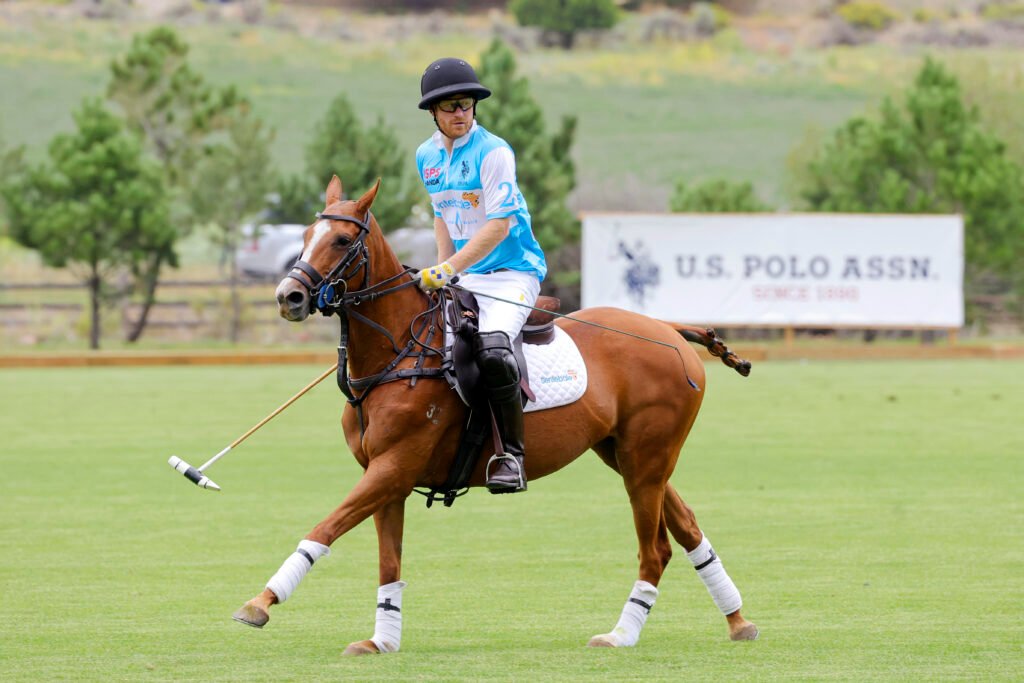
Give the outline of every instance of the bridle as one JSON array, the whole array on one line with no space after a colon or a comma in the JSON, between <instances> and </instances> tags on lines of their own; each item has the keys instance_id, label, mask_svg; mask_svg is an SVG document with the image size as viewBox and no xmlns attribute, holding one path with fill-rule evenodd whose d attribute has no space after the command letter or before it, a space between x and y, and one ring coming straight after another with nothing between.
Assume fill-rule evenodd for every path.
<instances>
[{"instance_id":1,"label":"bridle","mask_svg":"<svg viewBox=\"0 0 1024 683\"><path fill-rule=\"evenodd\" d=\"M444 297L424 294L428 301L424 310L409 322L410 340L399 348L393 334L380 324L354 309L363 303L417 285L416 269L405 266L395 274L372 285L370 253L365 241L370 232L372 216L368 210L362 219L352 215L317 213L317 219L352 223L359 228L359 232L337 263L324 276L309 263L300 259L285 276L300 283L309 292L311 313L315 310L326 316L337 314L340 322L338 386L358 413L361 429L364 424L361 405L374 387L393 381L408 379L414 387L417 378L443 378L443 367L423 367L428 356L444 357L443 350L430 344L440 330L433 317L441 309ZM379 372L363 378L350 378L347 371L349 326L350 317L375 330L389 341L396 357ZM409 358L415 359L415 368L398 369L399 362ZM349 291L349 284L362 270L362 280L358 289ZM407 277L405 282L393 283ZM362 392L357 398L355 391Z\"/></svg>"},{"instance_id":2,"label":"bridle","mask_svg":"<svg viewBox=\"0 0 1024 683\"><path fill-rule=\"evenodd\" d=\"M317 309L324 315L330 315L340 307L348 289L348 281L364 269L363 287L369 279L369 260L365 240L370 231L369 224L372 217L368 210L363 219L351 215L316 213L318 220L341 221L352 223L359 228L359 233L349 246L346 252L325 276L309 263L300 258L287 273L286 277L297 281L307 290L310 297L310 313ZM337 290L339 285L342 289L340 295Z\"/></svg>"},{"instance_id":3,"label":"bridle","mask_svg":"<svg viewBox=\"0 0 1024 683\"><path fill-rule=\"evenodd\" d=\"M407 267L395 275L375 284L368 285L371 279L371 265L368 250L365 241L370 232L371 213L367 211L363 219L351 215L319 213L315 215L319 220L342 221L354 224L359 228L359 233L349 246L346 252L325 276L309 263L300 259L292 267L285 277L298 281L307 290L310 297L310 313L318 311L326 317L336 313L341 314L342 310L399 290L416 285L415 279L389 287L395 281L405 276L415 273L415 269ZM349 291L349 282L363 271L362 283L359 289Z\"/></svg>"}]
</instances>

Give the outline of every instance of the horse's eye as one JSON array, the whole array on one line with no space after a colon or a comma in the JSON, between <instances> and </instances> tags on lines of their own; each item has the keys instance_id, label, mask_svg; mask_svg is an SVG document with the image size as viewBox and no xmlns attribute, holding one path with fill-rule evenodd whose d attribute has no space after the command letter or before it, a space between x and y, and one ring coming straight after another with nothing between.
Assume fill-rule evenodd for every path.
<instances>
[{"instance_id":1,"label":"horse's eye","mask_svg":"<svg viewBox=\"0 0 1024 683\"><path fill-rule=\"evenodd\" d=\"M351 238L340 236L335 238L334 245L339 248L345 248L349 246L352 242Z\"/></svg>"}]
</instances>

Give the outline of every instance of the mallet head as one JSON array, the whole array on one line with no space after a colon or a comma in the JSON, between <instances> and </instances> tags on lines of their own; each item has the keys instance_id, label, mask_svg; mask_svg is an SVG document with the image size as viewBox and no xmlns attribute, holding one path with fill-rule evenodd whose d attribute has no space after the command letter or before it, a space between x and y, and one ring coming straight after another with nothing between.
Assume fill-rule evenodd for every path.
<instances>
[{"instance_id":1,"label":"mallet head","mask_svg":"<svg viewBox=\"0 0 1024 683\"><path fill-rule=\"evenodd\" d=\"M219 491L222 489L199 470L190 465L177 456L171 456L168 463L172 468L181 473L188 479L201 488Z\"/></svg>"}]
</instances>

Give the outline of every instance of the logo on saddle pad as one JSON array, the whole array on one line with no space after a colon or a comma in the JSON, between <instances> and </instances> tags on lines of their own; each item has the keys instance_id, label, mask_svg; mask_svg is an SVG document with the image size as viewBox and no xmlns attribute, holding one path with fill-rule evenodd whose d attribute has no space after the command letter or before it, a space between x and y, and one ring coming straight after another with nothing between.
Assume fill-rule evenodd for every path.
<instances>
[{"instance_id":1,"label":"logo on saddle pad","mask_svg":"<svg viewBox=\"0 0 1024 683\"><path fill-rule=\"evenodd\" d=\"M578 374L575 368L569 368L564 373L555 375L543 376L540 379L541 384L546 384L577 381L578 377Z\"/></svg>"},{"instance_id":2,"label":"logo on saddle pad","mask_svg":"<svg viewBox=\"0 0 1024 683\"><path fill-rule=\"evenodd\" d=\"M479 205L479 194L472 192L463 192L461 196L462 199L469 202L473 208L477 208Z\"/></svg>"}]
</instances>

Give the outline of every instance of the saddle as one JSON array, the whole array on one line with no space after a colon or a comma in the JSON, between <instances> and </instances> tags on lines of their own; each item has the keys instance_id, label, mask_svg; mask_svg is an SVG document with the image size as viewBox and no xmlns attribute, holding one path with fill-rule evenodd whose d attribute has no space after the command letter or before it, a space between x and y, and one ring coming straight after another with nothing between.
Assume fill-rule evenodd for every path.
<instances>
[{"instance_id":1,"label":"saddle","mask_svg":"<svg viewBox=\"0 0 1024 683\"><path fill-rule=\"evenodd\" d=\"M468 407L486 406L480 382L480 374L474 357L472 345L478 328L479 306L474 295L466 290L450 290L451 298L446 307L446 335L449 329L455 338L445 340L446 356L446 378ZM539 296L534 308L542 310L532 310L519 336L512 341L513 352L520 370L520 385L523 392L524 405L527 400L537 400L529 386L527 365L522 349L523 344L546 345L554 341L554 318L560 307L560 301L557 297Z\"/></svg>"},{"instance_id":2,"label":"saddle","mask_svg":"<svg viewBox=\"0 0 1024 683\"><path fill-rule=\"evenodd\" d=\"M441 500L446 507L450 507L456 498L467 492L467 485L492 427L490 407L483 389L473 351L473 340L478 330L479 306L473 293L460 289L448 288L444 290L449 298L444 306L446 355L442 366L445 378L469 409L469 416L459 442L457 453L445 483L426 492L418 491L427 498L426 504L429 509L436 500ZM554 318L560 307L560 301L557 297L539 296L531 312L521 332L512 343L514 354L520 369L520 384L524 407L528 400L536 400L528 381L528 369L522 349L523 344L548 345L554 340Z\"/></svg>"}]
</instances>

